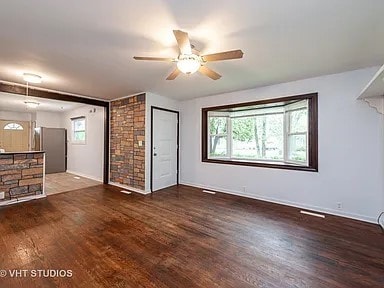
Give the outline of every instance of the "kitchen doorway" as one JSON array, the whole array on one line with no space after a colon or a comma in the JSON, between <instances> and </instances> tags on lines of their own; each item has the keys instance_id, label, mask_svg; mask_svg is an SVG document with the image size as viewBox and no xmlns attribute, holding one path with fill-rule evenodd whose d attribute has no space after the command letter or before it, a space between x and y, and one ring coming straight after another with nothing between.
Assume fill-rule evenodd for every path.
<instances>
[{"instance_id":1,"label":"kitchen doorway","mask_svg":"<svg viewBox=\"0 0 384 288\"><path fill-rule=\"evenodd\" d=\"M43 97L29 96L1 91L4 84L0 83L0 132L0 153L45 151L44 174L44 191L47 195L80 189L102 184L108 181L109 144L107 136L109 132L109 103L90 99L84 101L77 97L64 95L64 100L58 100L58 94L52 92L53 99L46 97L50 92L44 92ZM34 107L27 107L26 100L39 104ZM38 94L37 90L31 90L31 94ZM89 101L97 105L83 103ZM40 168L40 164L35 167Z\"/></svg>"}]
</instances>

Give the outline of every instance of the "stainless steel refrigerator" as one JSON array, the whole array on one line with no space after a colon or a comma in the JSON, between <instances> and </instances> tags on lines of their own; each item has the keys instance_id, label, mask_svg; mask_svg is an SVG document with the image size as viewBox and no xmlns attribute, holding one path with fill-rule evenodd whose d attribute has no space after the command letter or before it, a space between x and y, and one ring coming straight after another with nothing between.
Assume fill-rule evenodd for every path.
<instances>
[{"instance_id":1,"label":"stainless steel refrigerator","mask_svg":"<svg viewBox=\"0 0 384 288\"><path fill-rule=\"evenodd\" d=\"M35 133L34 142L35 151L45 151L45 170L46 174L54 173L65 172L67 167L67 136L66 129L62 128L50 128L40 127L35 129Z\"/></svg>"}]
</instances>

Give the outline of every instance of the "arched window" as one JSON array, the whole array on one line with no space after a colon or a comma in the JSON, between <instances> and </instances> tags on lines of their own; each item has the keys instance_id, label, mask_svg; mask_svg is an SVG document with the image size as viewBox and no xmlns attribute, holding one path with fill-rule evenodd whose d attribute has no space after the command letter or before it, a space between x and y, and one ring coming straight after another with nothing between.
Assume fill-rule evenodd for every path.
<instances>
[{"instance_id":1,"label":"arched window","mask_svg":"<svg viewBox=\"0 0 384 288\"><path fill-rule=\"evenodd\" d=\"M4 130L23 130L23 128L20 124L16 123L10 123L4 126Z\"/></svg>"}]
</instances>

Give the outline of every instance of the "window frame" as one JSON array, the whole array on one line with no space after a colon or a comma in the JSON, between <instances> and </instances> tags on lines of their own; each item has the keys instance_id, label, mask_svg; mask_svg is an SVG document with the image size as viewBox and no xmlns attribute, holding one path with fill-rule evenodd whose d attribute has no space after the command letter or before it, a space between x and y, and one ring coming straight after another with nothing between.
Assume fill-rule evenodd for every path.
<instances>
[{"instance_id":1,"label":"window frame","mask_svg":"<svg viewBox=\"0 0 384 288\"><path fill-rule=\"evenodd\" d=\"M81 116L79 117L75 117L70 119L71 121L71 143L74 144L82 145L86 145L87 141L87 120L85 116ZM80 120L84 120L84 130L81 130L75 131L75 122ZM82 140L75 140L75 133L77 132L84 132L85 136L85 138L82 142Z\"/></svg>"},{"instance_id":2,"label":"window frame","mask_svg":"<svg viewBox=\"0 0 384 288\"><path fill-rule=\"evenodd\" d=\"M202 108L202 141L201 146L202 162L221 164L237 165L283 169L318 172L318 93L312 93L308 94L298 95L276 98L226 105ZM307 136L306 138L308 143L307 156L307 164L305 165L299 161L284 159L284 162L265 160L258 160L252 159L252 161L244 159L228 159L209 158L209 129L208 125L209 121L208 112L221 109L227 109L258 105L278 103L287 103L285 105L295 101L300 101L303 100L308 100L308 123ZM229 135L228 130L227 134L228 147L227 156L230 152L232 139L228 139ZM288 137L284 137L284 149L288 149ZM289 127L285 127L287 122L285 120L283 129L288 132ZM288 154L284 151L285 157L288 158ZM233 129L232 128L227 125L227 129Z\"/></svg>"}]
</instances>

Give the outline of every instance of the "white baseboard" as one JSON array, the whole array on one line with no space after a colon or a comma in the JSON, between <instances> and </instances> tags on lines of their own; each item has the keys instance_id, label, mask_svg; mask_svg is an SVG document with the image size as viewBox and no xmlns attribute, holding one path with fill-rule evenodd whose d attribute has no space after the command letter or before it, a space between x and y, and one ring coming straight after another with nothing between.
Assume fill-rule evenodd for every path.
<instances>
[{"instance_id":1,"label":"white baseboard","mask_svg":"<svg viewBox=\"0 0 384 288\"><path fill-rule=\"evenodd\" d=\"M16 204L28 201L35 200L39 199L46 198L46 196L45 194L41 194L39 195L35 195L19 198L14 199L10 200L8 200L0 202L0 207L9 205Z\"/></svg>"},{"instance_id":2,"label":"white baseboard","mask_svg":"<svg viewBox=\"0 0 384 288\"><path fill-rule=\"evenodd\" d=\"M147 191L135 188L125 185L118 183L113 182L109 182L108 184L113 186L117 186L117 187L121 188L134 192L145 195L147 195L151 193L150 191Z\"/></svg>"},{"instance_id":3,"label":"white baseboard","mask_svg":"<svg viewBox=\"0 0 384 288\"><path fill-rule=\"evenodd\" d=\"M377 224L377 219L369 216L361 215L353 213L345 212L332 209L315 206L290 201L286 201L278 199L272 197L268 197L257 195L244 193L236 191L221 188L207 185L203 185L195 183L185 181L181 181L180 184L191 186L203 189L207 189L217 191L223 193L240 196L248 198L270 202L278 204L285 205L297 208L310 210L318 212L325 213L337 216L353 219L371 223Z\"/></svg>"},{"instance_id":4,"label":"white baseboard","mask_svg":"<svg viewBox=\"0 0 384 288\"><path fill-rule=\"evenodd\" d=\"M91 176L81 173L75 172L76 171L66 170L67 173L73 174L77 176L84 177L82 178L87 178L95 181L102 182L103 182L103 180L95 177Z\"/></svg>"}]
</instances>

